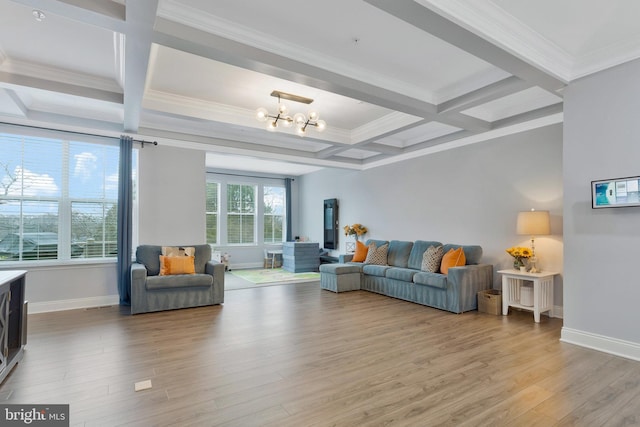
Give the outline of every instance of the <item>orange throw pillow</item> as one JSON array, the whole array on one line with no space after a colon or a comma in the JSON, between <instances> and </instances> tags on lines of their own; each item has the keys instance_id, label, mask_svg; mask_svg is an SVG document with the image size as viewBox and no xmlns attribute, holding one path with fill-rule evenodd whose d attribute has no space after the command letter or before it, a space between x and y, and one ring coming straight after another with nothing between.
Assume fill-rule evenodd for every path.
<instances>
[{"instance_id":1,"label":"orange throw pillow","mask_svg":"<svg viewBox=\"0 0 640 427\"><path fill-rule=\"evenodd\" d=\"M442 274L447 274L449 268L463 266L466 264L466 258L462 246L457 249L450 249L443 257L441 264L440 270Z\"/></svg>"},{"instance_id":2,"label":"orange throw pillow","mask_svg":"<svg viewBox=\"0 0 640 427\"><path fill-rule=\"evenodd\" d=\"M190 274L195 274L195 256L180 256L172 257L160 255L160 276L167 275Z\"/></svg>"},{"instance_id":3,"label":"orange throw pillow","mask_svg":"<svg viewBox=\"0 0 640 427\"><path fill-rule=\"evenodd\" d=\"M368 247L364 244L359 241L356 241L356 247L354 255L351 261L354 262L364 262L366 259L368 251Z\"/></svg>"}]
</instances>

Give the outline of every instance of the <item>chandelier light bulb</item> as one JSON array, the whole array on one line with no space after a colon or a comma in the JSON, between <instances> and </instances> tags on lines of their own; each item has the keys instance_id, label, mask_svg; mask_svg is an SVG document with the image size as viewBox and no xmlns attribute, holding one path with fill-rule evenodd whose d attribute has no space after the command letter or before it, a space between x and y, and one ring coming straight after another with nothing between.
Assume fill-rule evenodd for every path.
<instances>
[{"instance_id":1,"label":"chandelier light bulb","mask_svg":"<svg viewBox=\"0 0 640 427\"><path fill-rule=\"evenodd\" d=\"M311 111L310 113L309 111L309 120L313 121L317 121L319 118L319 113L315 111Z\"/></svg>"},{"instance_id":2,"label":"chandelier light bulb","mask_svg":"<svg viewBox=\"0 0 640 427\"><path fill-rule=\"evenodd\" d=\"M278 106L278 108L279 114L284 115L286 114L288 110L285 104L280 103Z\"/></svg>"},{"instance_id":3,"label":"chandelier light bulb","mask_svg":"<svg viewBox=\"0 0 640 427\"><path fill-rule=\"evenodd\" d=\"M302 137L304 137L306 135L306 131L304 127L298 127L296 130L297 134Z\"/></svg>"},{"instance_id":4,"label":"chandelier light bulb","mask_svg":"<svg viewBox=\"0 0 640 427\"><path fill-rule=\"evenodd\" d=\"M291 127L293 123L293 119L289 116L284 116L286 117L281 118L283 127L288 128L290 128Z\"/></svg>"},{"instance_id":5,"label":"chandelier light bulb","mask_svg":"<svg viewBox=\"0 0 640 427\"><path fill-rule=\"evenodd\" d=\"M293 118L294 124L298 127L302 127L304 126L306 122L306 118L304 114L302 113L296 113Z\"/></svg>"},{"instance_id":6,"label":"chandelier light bulb","mask_svg":"<svg viewBox=\"0 0 640 427\"><path fill-rule=\"evenodd\" d=\"M324 131L326 127L326 122L323 120L318 120L318 122L316 124L316 129L320 132Z\"/></svg>"},{"instance_id":7,"label":"chandelier light bulb","mask_svg":"<svg viewBox=\"0 0 640 427\"><path fill-rule=\"evenodd\" d=\"M274 131L277 129L277 125L278 126L276 121L269 121L266 128L269 131Z\"/></svg>"},{"instance_id":8,"label":"chandelier light bulb","mask_svg":"<svg viewBox=\"0 0 640 427\"><path fill-rule=\"evenodd\" d=\"M258 121L265 122L268 118L268 110L265 108L261 107L256 110L256 118Z\"/></svg>"}]
</instances>

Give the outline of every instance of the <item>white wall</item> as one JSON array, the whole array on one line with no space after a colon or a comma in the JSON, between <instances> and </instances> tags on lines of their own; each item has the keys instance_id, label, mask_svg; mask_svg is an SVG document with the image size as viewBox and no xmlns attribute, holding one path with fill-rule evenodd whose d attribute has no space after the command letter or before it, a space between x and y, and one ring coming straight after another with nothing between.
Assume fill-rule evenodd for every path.
<instances>
[{"instance_id":1,"label":"white wall","mask_svg":"<svg viewBox=\"0 0 640 427\"><path fill-rule=\"evenodd\" d=\"M590 181L595 180L640 175L640 61L637 60L571 83L565 90L564 164L565 298L563 340L622 354L640 360L640 289L638 277L638 261L640 257L640 208L625 208L591 210Z\"/></svg>"},{"instance_id":2,"label":"white wall","mask_svg":"<svg viewBox=\"0 0 640 427\"><path fill-rule=\"evenodd\" d=\"M141 149L139 156L139 244L179 245L192 244L202 244L206 242L205 196L205 152L203 151L159 145Z\"/></svg>"},{"instance_id":3,"label":"white wall","mask_svg":"<svg viewBox=\"0 0 640 427\"><path fill-rule=\"evenodd\" d=\"M303 176L300 180L300 235L307 235L322 245L323 199L338 198L340 227L357 222L366 225L370 231L364 238L408 240L437 240L445 243L478 244L483 247L483 261L494 265L494 271L512 266L512 259L504 250L513 245L530 245L529 237L516 235L516 218L519 211L531 209L549 210L552 218L552 235L536 238L536 247L542 269L562 272L562 125L555 125L477 144L433 154L402 162L360 172L331 169ZM562 275L559 275L555 292L555 305L562 305ZM342 253L349 238L341 234L339 245ZM501 287L498 273L494 277L494 287Z\"/></svg>"}]
</instances>

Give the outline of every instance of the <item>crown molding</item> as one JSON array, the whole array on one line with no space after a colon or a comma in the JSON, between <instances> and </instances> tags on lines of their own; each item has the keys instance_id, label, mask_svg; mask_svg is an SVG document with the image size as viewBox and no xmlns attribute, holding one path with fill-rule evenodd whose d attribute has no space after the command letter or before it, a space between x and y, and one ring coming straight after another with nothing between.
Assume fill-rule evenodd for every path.
<instances>
[{"instance_id":1,"label":"crown molding","mask_svg":"<svg viewBox=\"0 0 640 427\"><path fill-rule=\"evenodd\" d=\"M174 0L168 0L160 3L158 10L158 17L181 24L244 44L275 54L321 68L383 88L430 103L435 103L434 94L429 91L425 91L422 87L408 84L403 81L378 74L373 70L347 65L342 61L327 55L316 52L311 52L289 41L276 38L253 29L202 11Z\"/></svg>"},{"instance_id":2,"label":"crown molding","mask_svg":"<svg viewBox=\"0 0 640 427\"><path fill-rule=\"evenodd\" d=\"M571 79L574 60L568 53L505 11L489 1L479 2L472 2L457 0L414 0L419 4L462 26L469 31L503 48L515 56L541 69L566 83Z\"/></svg>"},{"instance_id":3,"label":"crown molding","mask_svg":"<svg viewBox=\"0 0 640 427\"><path fill-rule=\"evenodd\" d=\"M572 75L572 80L580 78L636 59L640 58L640 37L639 37L613 45L610 45L586 55L576 58Z\"/></svg>"},{"instance_id":4,"label":"crown molding","mask_svg":"<svg viewBox=\"0 0 640 427\"><path fill-rule=\"evenodd\" d=\"M124 34L115 32L113 33L114 51L114 69L117 83L122 91L124 90L125 70L125 38Z\"/></svg>"}]
</instances>

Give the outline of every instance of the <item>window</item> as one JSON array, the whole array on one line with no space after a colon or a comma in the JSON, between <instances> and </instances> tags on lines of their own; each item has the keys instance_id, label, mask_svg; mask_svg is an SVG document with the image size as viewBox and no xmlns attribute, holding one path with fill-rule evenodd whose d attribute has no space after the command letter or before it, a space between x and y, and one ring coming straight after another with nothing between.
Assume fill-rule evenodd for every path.
<instances>
[{"instance_id":1,"label":"window","mask_svg":"<svg viewBox=\"0 0 640 427\"><path fill-rule=\"evenodd\" d=\"M263 199L264 205L264 243L282 243L284 239L283 234L283 229L285 206L285 189L282 187L264 186L264 195Z\"/></svg>"},{"instance_id":2,"label":"window","mask_svg":"<svg viewBox=\"0 0 640 427\"><path fill-rule=\"evenodd\" d=\"M74 258L106 258L115 257L117 253L117 226L116 222L118 179L119 148L114 145L0 133L0 142L3 154L0 160L0 261L20 261L52 259L67 260Z\"/></svg>"},{"instance_id":3,"label":"window","mask_svg":"<svg viewBox=\"0 0 640 427\"><path fill-rule=\"evenodd\" d=\"M219 246L244 245L280 244L285 240L286 230L286 195L282 179L242 176L231 174L208 172L206 182L206 240L208 244ZM244 181L238 183L239 178Z\"/></svg>"},{"instance_id":4,"label":"window","mask_svg":"<svg viewBox=\"0 0 640 427\"><path fill-rule=\"evenodd\" d=\"M206 238L206 242L213 245L218 243L219 212L219 183L207 181L206 186Z\"/></svg>"},{"instance_id":5,"label":"window","mask_svg":"<svg viewBox=\"0 0 640 427\"><path fill-rule=\"evenodd\" d=\"M227 243L232 244L252 244L256 243L256 185L228 184L227 187Z\"/></svg>"}]
</instances>

